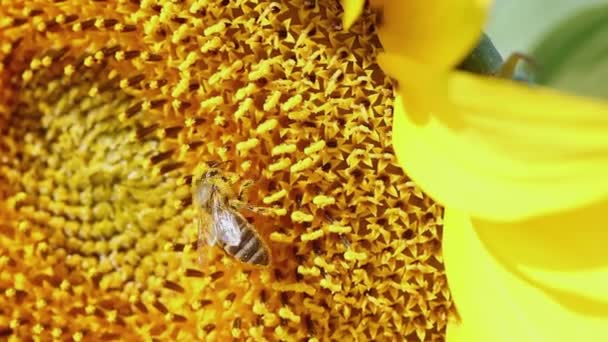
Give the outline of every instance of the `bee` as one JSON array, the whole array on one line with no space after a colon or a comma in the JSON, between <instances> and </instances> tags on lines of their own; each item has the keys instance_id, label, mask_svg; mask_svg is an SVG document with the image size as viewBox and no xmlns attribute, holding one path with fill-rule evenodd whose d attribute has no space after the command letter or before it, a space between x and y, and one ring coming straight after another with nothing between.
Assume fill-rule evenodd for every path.
<instances>
[{"instance_id":1,"label":"bee","mask_svg":"<svg viewBox=\"0 0 608 342\"><path fill-rule=\"evenodd\" d=\"M221 174L217 168L213 167L203 175L200 181L194 183L193 194L193 202L198 213L197 217L198 235L197 247L200 251L205 244L211 246L218 245L229 255L246 264L261 266L266 266L270 264L271 254L269 249L254 227L238 210L245 209L258 213L266 214L266 208L260 208L254 207L241 200L245 189L253 183L249 181L242 184L237 197L228 178Z\"/></svg>"},{"instance_id":2,"label":"bee","mask_svg":"<svg viewBox=\"0 0 608 342\"><path fill-rule=\"evenodd\" d=\"M482 33L479 42L473 49L464 59L457 68L463 70L484 75L489 75L501 78L511 79L527 83L533 83L536 77L535 73L537 68L535 61L530 57L521 53L513 53L504 61L502 57L487 34Z\"/></svg>"}]
</instances>

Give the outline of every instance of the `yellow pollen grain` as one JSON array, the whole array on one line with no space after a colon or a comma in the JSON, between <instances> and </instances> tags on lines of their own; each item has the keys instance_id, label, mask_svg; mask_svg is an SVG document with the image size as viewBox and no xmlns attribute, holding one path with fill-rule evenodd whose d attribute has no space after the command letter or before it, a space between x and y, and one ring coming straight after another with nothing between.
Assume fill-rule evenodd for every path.
<instances>
[{"instance_id":1,"label":"yellow pollen grain","mask_svg":"<svg viewBox=\"0 0 608 342\"><path fill-rule=\"evenodd\" d=\"M313 160L309 157L308 157L299 161L290 168L290 172L293 174L298 173L305 170L309 168L313 165Z\"/></svg>"},{"instance_id":2,"label":"yellow pollen grain","mask_svg":"<svg viewBox=\"0 0 608 342\"><path fill-rule=\"evenodd\" d=\"M278 243L290 244L291 243L295 240L295 237L281 233L277 232L272 232L269 237L271 241Z\"/></svg>"},{"instance_id":3,"label":"yellow pollen grain","mask_svg":"<svg viewBox=\"0 0 608 342\"><path fill-rule=\"evenodd\" d=\"M326 145L325 141L324 140L320 140L313 143L304 149L304 153L307 155L310 155L320 151L324 149Z\"/></svg>"},{"instance_id":4,"label":"yellow pollen grain","mask_svg":"<svg viewBox=\"0 0 608 342\"><path fill-rule=\"evenodd\" d=\"M245 172L249 170L251 168L252 164L251 160L246 160L240 164L241 169Z\"/></svg>"},{"instance_id":5,"label":"yellow pollen grain","mask_svg":"<svg viewBox=\"0 0 608 342\"><path fill-rule=\"evenodd\" d=\"M321 208L322 208L326 206L331 205L335 203L335 198L330 196L320 195L318 195L313 198L313 203L317 206Z\"/></svg>"},{"instance_id":6,"label":"yellow pollen grain","mask_svg":"<svg viewBox=\"0 0 608 342\"><path fill-rule=\"evenodd\" d=\"M64 67L64 74L67 76L72 76L75 71L75 69L73 65L68 65Z\"/></svg>"},{"instance_id":7,"label":"yellow pollen grain","mask_svg":"<svg viewBox=\"0 0 608 342\"><path fill-rule=\"evenodd\" d=\"M255 70L249 73L248 78L249 81L254 81L267 77L271 72L272 71L270 65L266 64L263 64Z\"/></svg>"},{"instance_id":8,"label":"yellow pollen grain","mask_svg":"<svg viewBox=\"0 0 608 342\"><path fill-rule=\"evenodd\" d=\"M297 315L291 311L289 307L282 306L284 307L280 308L278 314L281 318L290 320L291 321L296 323L300 323L301 319L300 316Z\"/></svg>"},{"instance_id":9,"label":"yellow pollen grain","mask_svg":"<svg viewBox=\"0 0 608 342\"><path fill-rule=\"evenodd\" d=\"M42 22L38 22L40 23L35 24L36 30L40 32L46 31L47 27L46 23Z\"/></svg>"},{"instance_id":10,"label":"yellow pollen grain","mask_svg":"<svg viewBox=\"0 0 608 342\"><path fill-rule=\"evenodd\" d=\"M23 273L16 273L14 277L14 288L18 290L25 290L27 281L26 278Z\"/></svg>"},{"instance_id":11,"label":"yellow pollen grain","mask_svg":"<svg viewBox=\"0 0 608 342\"><path fill-rule=\"evenodd\" d=\"M90 97L94 97L98 95L99 93L99 91L97 87L93 87L89 90L88 94Z\"/></svg>"},{"instance_id":12,"label":"yellow pollen grain","mask_svg":"<svg viewBox=\"0 0 608 342\"><path fill-rule=\"evenodd\" d=\"M79 331L79 332L74 333L72 336L72 338L74 342L78 342L82 341L83 337L83 333Z\"/></svg>"},{"instance_id":13,"label":"yellow pollen grain","mask_svg":"<svg viewBox=\"0 0 608 342\"><path fill-rule=\"evenodd\" d=\"M258 315L264 315L268 313L268 309L266 307L262 302L258 301L256 301L253 306L252 309L253 313L257 314Z\"/></svg>"},{"instance_id":14,"label":"yellow pollen grain","mask_svg":"<svg viewBox=\"0 0 608 342\"><path fill-rule=\"evenodd\" d=\"M288 158L283 158L268 166L268 170L272 172L275 172L287 169L291 164L291 160Z\"/></svg>"},{"instance_id":15,"label":"yellow pollen grain","mask_svg":"<svg viewBox=\"0 0 608 342\"><path fill-rule=\"evenodd\" d=\"M57 327L56 327L52 329L51 333L52 337L56 338L57 340L62 334L62 329Z\"/></svg>"},{"instance_id":16,"label":"yellow pollen grain","mask_svg":"<svg viewBox=\"0 0 608 342\"><path fill-rule=\"evenodd\" d=\"M236 101L241 101L252 94L255 91L256 87L254 83L248 83L247 86L238 89L234 97Z\"/></svg>"},{"instance_id":17,"label":"yellow pollen grain","mask_svg":"<svg viewBox=\"0 0 608 342\"><path fill-rule=\"evenodd\" d=\"M297 150L297 146L294 144L283 144L275 146L272 150L270 155L274 156L284 154L289 154L293 153Z\"/></svg>"},{"instance_id":18,"label":"yellow pollen grain","mask_svg":"<svg viewBox=\"0 0 608 342\"><path fill-rule=\"evenodd\" d=\"M327 263L326 260L319 256L317 256L313 261L314 264L319 267L330 273L335 271L335 265Z\"/></svg>"},{"instance_id":19,"label":"yellow pollen grain","mask_svg":"<svg viewBox=\"0 0 608 342\"><path fill-rule=\"evenodd\" d=\"M191 51L183 61L178 67L180 71L184 71L190 68L193 64L197 62L198 58L197 52Z\"/></svg>"},{"instance_id":20,"label":"yellow pollen grain","mask_svg":"<svg viewBox=\"0 0 608 342\"><path fill-rule=\"evenodd\" d=\"M103 18L97 18L95 21L94 25L97 29L101 29L103 28L104 20Z\"/></svg>"},{"instance_id":21,"label":"yellow pollen grain","mask_svg":"<svg viewBox=\"0 0 608 342\"><path fill-rule=\"evenodd\" d=\"M274 330L275 335L281 340L289 340L290 335L289 334L283 327L279 325Z\"/></svg>"},{"instance_id":22,"label":"yellow pollen grain","mask_svg":"<svg viewBox=\"0 0 608 342\"><path fill-rule=\"evenodd\" d=\"M41 63L40 59L36 58L34 58L30 63L30 68L34 70L38 69L41 65Z\"/></svg>"},{"instance_id":23,"label":"yellow pollen grain","mask_svg":"<svg viewBox=\"0 0 608 342\"><path fill-rule=\"evenodd\" d=\"M66 18L64 14L60 14L55 17L55 22L59 24L64 24L66 20Z\"/></svg>"},{"instance_id":24,"label":"yellow pollen grain","mask_svg":"<svg viewBox=\"0 0 608 342\"><path fill-rule=\"evenodd\" d=\"M259 139L255 138L251 138L246 141L237 143L236 147L237 151L241 152L242 153L246 153L252 149L258 146L260 143Z\"/></svg>"},{"instance_id":25,"label":"yellow pollen grain","mask_svg":"<svg viewBox=\"0 0 608 342\"><path fill-rule=\"evenodd\" d=\"M43 308L47 305L47 302L43 299L41 298L37 300L35 305L38 310L39 308L39 310Z\"/></svg>"},{"instance_id":26,"label":"yellow pollen grain","mask_svg":"<svg viewBox=\"0 0 608 342\"><path fill-rule=\"evenodd\" d=\"M322 288L325 288L329 290L333 293L340 292L342 289L341 284L337 283L334 283L326 278L323 279L322 278L319 284Z\"/></svg>"},{"instance_id":27,"label":"yellow pollen grain","mask_svg":"<svg viewBox=\"0 0 608 342\"><path fill-rule=\"evenodd\" d=\"M241 102L241 103L237 109L237 111L235 111L234 116L237 119L239 119L245 116L245 115L253 106L253 99L249 98L248 98Z\"/></svg>"},{"instance_id":28,"label":"yellow pollen grain","mask_svg":"<svg viewBox=\"0 0 608 342\"><path fill-rule=\"evenodd\" d=\"M367 254L363 252L359 252L359 253L356 252L351 249L350 249L344 253L344 256L345 260L352 261L363 261L367 259Z\"/></svg>"},{"instance_id":29,"label":"yellow pollen grain","mask_svg":"<svg viewBox=\"0 0 608 342\"><path fill-rule=\"evenodd\" d=\"M333 224L331 224L327 226L327 230L332 233L343 234L347 234L351 232L352 230L353 229L349 226L344 226Z\"/></svg>"},{"instance_id":30,"label":"yellow pollen grain","mask_svg":"<svg viewBox=\"0 0 608 342\"><path fill-rule=\"evenodd\" d=\"M15 297L16 293L16 289L12 288L9 288L5 290L4 293L6 297L11 298Z\"/></svg>"},{"instance_id":31,"label":"yellow pollen grain","mask_svg":"<svg viewBox=\"0 0 608 342\"><path fill-rule=\"evenodd\" d=\"M44 327L39 323L38 323L32 328L32 332L37 335L41 334L44 330Z\"/></svg>"},{"instance_id":32,"label":"yellow pollen grain","mask_svg":"<svg viewBox=\"0 0 608 342\"><path fill-rule=\"evenodd\" d=\"M44 57L43 57L42 61L42 65L46 67L49 67L52 63L52 58L50 56L46 56Z\"/></svg>"},{"instance_id":33,"label":"yellow pollen grain","mask_svg":"<svg viewBox=\"0 0 608 342\"><path fill-rule=\"evenodd\" d=\"M282 106L281 109L285 112L291 111L293 109L301 103L303 99L301 95L297 94L298 95L293 96L286 101Z\"/></svg>"},{"instance_id":34,"label":"yellow pollen grain","mask_svg":"<svg viewBox=\"0 0 608 342\"><path fill-rule=\"evenodd\" d=\"M203 32L204 35L206 36L210 36L210 35L223 32L226 28L226 23L225 21L221 21L217 23L206 28Z\"/></svg>"},{"instance_id":35,"label":"yellow pollen grain","mask_svg":"<svg viewBox=\"0 0 608 342\"><path fill-rule=\"evenodd\" d=\"M217 126L224 126L226 121L225 117L223 115L219 114L220 115L216 115L214 119L214 124Z\"/></svg>"},{"instance_id":36,"label":"yellow pollen grain","mask_svg":"<svg viewBox=\"0 0 608 342\"><path fill-rule=\"evenodd\" d=\"M183 40L189 33L189 26L185 24L183 24L178 27L178 29L174 31L172 35L171 40L173 44L179 44L179 42Z\"/></svg>"},{"instance_id":37,"label":"yellow pollen grain","mask_svg":"<svg viewBox=\"0 0 608 342\"><path fill-rule=\"evenodd\" d=\"M218 37L214 37L207 41L201 46L200 51L203 53L208 53L208 52L217 50L223 45L222 40Z\"/></svg>"},{"instance_id":38,"label":"yellow pollen grain","mask_svg":"<svg viewBox=\"0 0 608 342\"><path fill-rule=\"evenodd\" d=\"M270 111L276 107L279 101L281 96L281 92L279 91L274 91L272 94L267 97L265 101L263 106L263 110L267 112Z\"/></svg>"},{"instance_id":39,"label":"yellow pollen grain","mask_svg":"<svg viewBox=\"0 0 608 342\"><path fill-rule=\"evenodd\" d=\"M281 190L263 198L263 203L266 204L270 204L275 202L285 197L288 193L285 189L281 189Z\"/></svg>"},{"instance_id":40,"label":"yellow pollen grain","mask_svg":"<svg viewBox=\"0 0 608 342\"><path fill-rule=\"evenodd\" d=\"M193 118L188 118L184 121L184 125L187 127L193 127L196 120ZM163 134L164 136L164 130L160 130Z\"/></svg>"},{"instance_id":41,"label":"yellow pollen grain","mask_svg":"<svg viewBox=\"0 0 608 342\"><path fill-rule=\"evenodd\" d=\"M92 315L96 310L95 306L89 304L85 307L85 311L88 315Z\"/></svg>"},{"instance_id":42,"label":"yellow pollen grain","mask_svg":"<svg viewBox=\"0 0 608 342\"><path fill-rule=\"evenodd\" d=\"M293 211L291 215L291 219L295 222L299 223L308 222L312 222L312 221L314 218L314 216L301 211Z\"/></svg>"},{"instance_id":43,"label":"yellow pollen grain","mask_svg":"<svg viewBox=\"0 0 608 342\"><path fill-rule=\"evenodd\" d=\"M32 79L33 75L33 74L32 70L27 70L23 72L22 77L22 78L24 82L28 82Z\"/></svg>"},{"instance_id":44,"label":"yellow pollen grain","mask_svg":"<svg viewBox=\"0 0 608 342\"><path fill-rule=\"evenodd\" d=\"M305 110L301 110L301 111L290 112L288 115L288 118L295 121L303 121L309 118L310 116L310 111Z\"/></svg>"},{"instance_id":45,"label":"yellow pollen grain","mask_svg":"<svg viewBox=\"0 0 608 342\"><path fill-rule=\"evenodd\" d=\"M99 61L102 61L100 60L104 59L104 53L102 51L98 51L94 54L94 58Z\"/></svg>"},{"instance_id":46,"label":"yellow pollen grain","mask_svg":"<svg viewBox=\"0 0 608 342\"><path fill-rule=\"evenodd\" d=\"M95 63L95 61L93 57L91 56L87 56L84 60L83 64L88 67L92 67Z\"/></svg>"},{"instance_id":47,"label":"yellow pollen grain","mask_svg":"<svg viewBox=\"0 0 608 342\"><path fill-rule=\"evenodd\" d=\"M112 310L108 312L107 311L106 317L107 321L111 323L116 322L118 316L118 312L116 310Z\"/></svg>"},{"instance_id":48,"label":"yellow pollen grain","mask_svg":"<svg viewBox=\"0 0 608 342\"><path fill-rule=\"evenodd\" d=\"M67 291L70 287L71 286L69 281L65 279L61 282L60 287L60 289L63 291Z\"/></svg>"},{"instance_id":49,"label":"yellow pollen grain","mask_svg":"<svg viewBox=\"0 0 608 342\"><path fill-rule=\"evenodd\" d=\"M272 208L273 215L278 216L285 216L287 213L287 209L285 208Z\"/></svg>"},{"instance_id":50,"label":"yellow pollen grain","mask_svg":"<svg viewBox=\"0 0 608 342\"><path fill-rule=\"evenodd\" d=\"M190 79L189 77L182 77L175 87L174 87L172 93L171 91L171 96L174 97L178 97L185 93L188 90Z\"/></svg>"},{"instance_id":51,"label":"yellow pollen grain","mask_svg":"<svg viewBox=\"0 0 608 342\"><path fill-rule=\"evenodd\" d=\"M301 235L300 238L303 241L311 241L316 240L324 236L324 231L322 230L317 230L307 233Z\"/></svg>"},{"instance_id":52,"label":"yellow pollen grain","mask_svg":"<svg viewBox=\"0 0 608 342\"><path fill-rule=\"evenodd\" d=\"M278 120L273 118L265 121L259 125L256 129L256 134L261 135L269 132L276 128L278 124Z\"/></svg>"},{"instance_id":53,"label":"yellow pollen grain","mask_svg":"<svg viewBox=\"0 0 608 342\"><path fill-rule=\"evenodd\" d=\"M215 96L201 102L200 105L201 109L206 110L216 107L224 103L224 100L222 96Z\"/></svg>"},{"instance_id":54,"label":"yellow pollen grain","mask_svg":"<svg viewBox=\"0 0 608 342\"><path fill-rule=\"evenodd\" d=\"M317 277L315 276L320 276L320 270L319 268L314 266L310 267L306 267L302 265L299 265L297 269L297 272L302 275L305 276L312 276Z\"/></svg>"}]
</instances>

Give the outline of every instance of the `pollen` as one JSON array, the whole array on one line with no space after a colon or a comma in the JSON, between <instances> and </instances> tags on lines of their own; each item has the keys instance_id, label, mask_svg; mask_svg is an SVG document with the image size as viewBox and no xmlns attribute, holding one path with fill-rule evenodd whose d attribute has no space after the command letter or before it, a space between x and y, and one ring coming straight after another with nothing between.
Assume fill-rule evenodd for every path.
<instances>
[{"instance_id":1,"label":"pollen","mask_svg":"<svg viewBox=\"0 0 608 342\"><path fill-rule=\"evenodd\" d=\"M281 190L271 195L267 196L263 199L263 203L266 204L270 204L278 201L283 198L288 194L286 190L285 189L281 189Z\"/></svg>"},{"instance_id":2,"label":"pollen","mask_svg":"<svg viewBox=\"0 0 608 342\"><path fill-rule=\"evenodd\" d=\"M275 128L276 128L278 124L278 120L276 119L271 119L266 121L259 125L256 129L256 134L261 135L265 134L271 131Z\"/></svg>"},{"instance_id":3,"label":"pollen","mask_svg":"<svg viewBox=\"0 0 608 342\"><path fill-rule=\"evenodd\" d=\"M305 170L310 168L313 164L313 160L311 158L307 157L299 161L295 164L291 166L290 171L293 174L298 173Z\"/></svg>"},{"instance_id":4,"label":"pollen","mask_svg":"<svg viewBox=\"0 0 608 342\"><path fill-rule=\"evenodd\" d=\"M254 341L443 340L446 323L454 310L441 262L442 210L401 172L391 146L393 86L375 62L380 47L373 26L375 14L368 8L347 32L338 27L343 12L338 1L278 1L162 0L77 2L44 0L32 2L5 2L0 8L0 173L0 335L7 340L139 341L250 340ZM266 269L245 264L228 255L218 244L210 246L201 231L200 209L192 202L193 189L212 164L229 180L228 188L247 205L265 210L241 210L270 252L271 263ZM254 185L240 192L239 186L249 179Z\"/></svg>"},{"instance_id":5,"label":"pollen","mask_svg":"<svg viewBox=\"0 0 608 342\"><path fill-rule=\"evenodd\" d=\"M300 223L305 222L310 222L314 219L313 215L300 211L294 211L291 215L291 219L296 222Z\"/></svg>"},{"instance_id":6,"label":"pollen","mask_svg":"<svg viewBox=\"0 0 608 342\"><path fill-rule=\"evenodd\" d=\"M237 143L236 147L237 151L244 153L245 153L254 148L258 146L260 142L259 139L255 138L251 138L246 141Z\"/></svg>"},{"instance_id":7,"label":"pollen","mask_svg":"<svg viewBox=\"0 0 608 342\"><path fill-rule=\"evenodd\" d=\"M300 237L302 241L311 241L319 239L324 236L324 231L322 230L315 230L315 231L303 234ZM299 221L303 222L307 222L301 218L300 219ZM312 217L306 217L304 218L308 218L312 221ZM297 220L292 217L294 221L298 222L298 220Z\"/></svg>"},{"instance_id":8,"label":"pollen","mask_svg":"<svg viewBox=\"0 0 608 342\"><path fill-rule=\"evenodd\" d=\"M335 204L335 198L330 196L320 195L318 195L313 198L313 203L319 207L322 208L329 205Z\"/></svg>"},{"instance_id":9,"label":"pollen","mask_svg":"<svg viewBox=\"0 0 608 342\"><path fill-rule=\"evenodd\" d=\"M286 112L288 112L295 108L297 106L302 102L302 96L299 94L296 95L288 99L282 106L282 110Z\"/></svg>"},{"instance_id":10,"label":"pollen","mask_svg":"<svg viewBox=\"0 0 608 342\"><path fill-rule=\"evenodd\" d=\"M297 146L293 144L283 144L275 146L270 153L274 156L284 154L289 154L295 152L297 148Z\"/></svg>"}]
</instances>

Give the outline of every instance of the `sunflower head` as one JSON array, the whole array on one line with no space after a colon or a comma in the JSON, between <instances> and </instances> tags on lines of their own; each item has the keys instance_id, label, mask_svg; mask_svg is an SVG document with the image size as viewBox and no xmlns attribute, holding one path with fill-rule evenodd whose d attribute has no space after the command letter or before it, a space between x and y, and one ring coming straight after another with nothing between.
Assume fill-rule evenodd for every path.
<instances>
[{"instance_id":1,"label":"sunflower head","mask_svg":"<svg viewBox=\"0 0 608 342\"><path fill-rule=\"evenodd\" d=\"M440 257L441 210L400 172L391 145L393 87L374 61L379 45L375 33L374 14L368 12L347 31L342 29L340 5L333 1L184 1L106 1L98 2L44 1L29 5L10 5L0 8L0 128L0 194L2 198L0 277L0 332L15 339L32 336L48 339L96 340L121 338L172 340L211 339L289 340L439 338L451 306ZM216 247L197 252L196 212L192 204L192 186L214 162L227 162L218 169L234 179L235 188L245 180L254 180L246 201L273 209L274 215L264 217L253 214L248 217L271 249L273 264L263 270L240 263ZM197 261L203 252L205 263Z\"/></svg>"}]
</instances>

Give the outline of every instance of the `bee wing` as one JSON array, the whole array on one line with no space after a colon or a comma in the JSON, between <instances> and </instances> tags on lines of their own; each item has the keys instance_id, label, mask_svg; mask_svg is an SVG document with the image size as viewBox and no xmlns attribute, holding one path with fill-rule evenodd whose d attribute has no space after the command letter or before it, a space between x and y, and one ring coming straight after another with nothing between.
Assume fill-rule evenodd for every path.
<instances>
[{"instance_id":1,"label":"bee wing","mask_svg":"<svg viewBox=\"0 0 608 342\"><path fill-rule=\"evenodd\" d=\"M237 214L222 205L214 205L212 213L214 230L218 239L229 246L237 246L240 244L242 236L237 218Z\"/></svg>"},{"instance_id":2,"label":"bee wing","mask_svg":"<svg viewBox=\"0 0 608 342\"><path fill-rule=\"evenodd\" d=\"M197 217L198 239L197 243L197 247L200 248L205 244L210 245L215 245L218 237L215 230L213 226L213 220L212 216L208 214L203 210L199 208L199 213Z\"/></svg>"}]
</instances>

